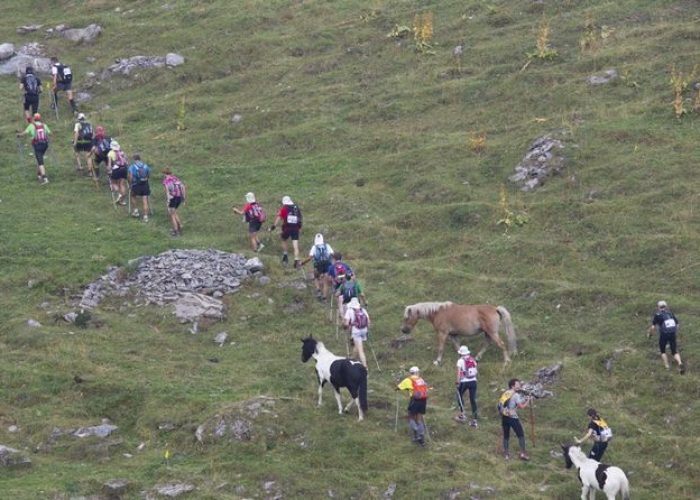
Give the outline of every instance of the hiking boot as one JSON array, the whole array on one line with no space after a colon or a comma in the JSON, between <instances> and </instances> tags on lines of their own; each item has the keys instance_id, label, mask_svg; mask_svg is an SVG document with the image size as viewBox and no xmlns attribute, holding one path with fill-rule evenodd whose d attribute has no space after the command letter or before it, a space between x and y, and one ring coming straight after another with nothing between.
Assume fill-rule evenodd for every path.
<instances>
[{"instance_id":1,"label":"hiking boot","mask_svg":"<svg viewBox=\"0 0 700 500\"><path fill-rule=\"evenodd\" d=\"M294 269L297 269L301 267L301 264L299 259L295 259L294 262Z\"/></svg>"},{"instance_id":2,"label":"hiking boot","mask_svg":"<svg viewBox=\"0 0 700 500\"><path fill-rule=\"evenodd\" d=\"M285 267L288 263L288 256L287 254L283 254L281 261L281 262Z\"/></svg>"},{"instance_id":3,"label":"hiking boot","mask_svg":"<svg viewBox=\"0 0 700 500\"><path fill-rule=\"evenodd\" d=\"M265 246L262 242L258 242L256 252L260 252Z\"/></svg>"},{"instance_id":4,"label":"hiking boot","mask_svg":"<svg viewBox=\"0 0 700 500\"><path fill-rule=\"evenodd\" d=\"M682 375L686 374L685 373L685 366L682 362L679 366L679 373Z\"/></svg>"},{"instance_id":5,"label":"hiking boot","mask_svg":"<svg viewBox=\"0 0 700 500\"><path fill-rule=\"evenodd\" d=\"M476 419L472 419L470 422L470 427L476 428L478 427L478 423Z\"/></svg>"},{"instance_id":6,"label":"hiking boot","mask_svg":"<svg viewBox=\"0 0 700 500\"><path fill-rule=\"evenodd\" d=\"M504 459L506 460L510 460L510 456L508 452L505 452L504 455Z\"/></svg>"},{"instance_id":7,"label":"hiking boot","mask_svg":"<svg viewBox=\"0 0 700 500\"><path fill-rule=\"evenodd\" d=\"M135 209L132 213L131 216L134 218L139 218L140 216L139 211Z\"/></svg>"},{"instance_id":8,"label":"hiking boot","mask_svg":"<svg viewBox=\"0 0 700 500\"><path fill-rule=\"evenodd\" d=\"M41 185L45 185L49 183L49 181L47 177L44 177L41 182Z\"/></svg>"},{"instance_id":9,"label":"hiking boot","mask_svg":"<svg viewBox=\"0 0 700 500\"><path fill-rule=\"evenodd\" d=\"M142 220L144 221L142 222L148 222L149 220L149 219L148 215L144 215Z\"/></svg>"},{"instance_id":10,"label":"hiking boot","mask_svg":"<svg viewBox=\"0 0 700 500\"><path fill-rule=\"evenodd\" d=\"M466 420L466 416L462 415L458 415L454 417L454 419L455 421L461 423L465 423L467 419Z\"/></svg>"},{"instance_id":11,"label":"hiking boot","mask_svg":"<svg viewBox=\"0 0 700 500\"><path fill-rule=\"evenodd\" d=\"M170 235L174 237L178 236L179 234L179 232L178 231L173 229L173 230L170 231Z\"/></svg>"},{"instance_id":12,"label":"hiking boot","mask_svg":"<svg viewBox=\"0 0 700 500\"><path fill-rule=\"evenodd\" d=\"M524 461L528 461L530 460L529 456L525 453L522 453L522 451L519 455L519 459Z\"/></svg>"}]
</instances>

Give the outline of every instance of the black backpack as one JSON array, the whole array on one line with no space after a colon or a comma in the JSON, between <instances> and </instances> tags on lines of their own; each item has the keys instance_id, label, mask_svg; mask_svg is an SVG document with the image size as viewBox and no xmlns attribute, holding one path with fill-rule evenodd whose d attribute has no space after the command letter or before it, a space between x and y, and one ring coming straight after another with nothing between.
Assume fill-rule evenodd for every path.
<instances>
[{"instance_id":1,"label":"black backpack","mask_svg":"<svg viewBox=\"0 0 700 500\"><path fill-rule=\"evenodd\" d=\"M83 141L91 141L93 137L93 129L91 124L87 121L83 121L80 125L81 125L78 133L78 140Z\"/></svg>"},{"instance_id":2,"label":"black backpack","mask_svg":"<svg viewBox=\"0 0 700 500\"><path fill-rule=\"evenodd\" d=\"M677 323L672 313L668 311L664 311L661 315L660 332L666 334L671 334L676 333L677 329Z\"/></svg>"},{"instance_id":3,"label":"black backpack","mask_svg":"<svg viewBox=\"0 0 700 500\"><path fill-rule=\"evenodd\" d=\"M102 158L106 158L106 157L110 150L111 139L107 137L102 138L104 139L99 140L96 145L97 155Z\"/></svg>"},{"instance_id":4,"label":"black backpack","mask_svg":"<svg viewBox=\"0 0 700 500\"><path fill-rule=\"evenodd\" d=\"M301 227L302 223L302 216L301 211L297 205L290 205L287 211L287 217L285 222L289 225Z\"/></svg>"},{"instance_id":5,"label":"black backpack","mask_svg":"<svg viewBox=\"0 0 700 500\"><path fill-rule=\"evenodd\" d=\"M25 76L24 87L26 93L32 95L38 95L38 86L39 86L37 77L33 73L29 73Z\"/></svg>"},{"instance_id":6,"label":"black backpack","mask_svg":"<svg viewBox=\"0 0 700 500\"><path fill-rule=\"evenodd\" d=\"M60 64L56 64L58 78L61 83L68 83L72 82L72 72L70 67L59 63Z\"/></svg>"}]
</instances>

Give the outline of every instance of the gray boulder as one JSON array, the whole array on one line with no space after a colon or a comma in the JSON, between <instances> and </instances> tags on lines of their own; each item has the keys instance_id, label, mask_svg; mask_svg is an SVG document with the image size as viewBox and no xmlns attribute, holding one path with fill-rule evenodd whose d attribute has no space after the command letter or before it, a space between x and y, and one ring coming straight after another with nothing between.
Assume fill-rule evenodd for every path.
<instances>
[{"instance_id":1,"label":"gray boulder","mask_svg":"<svg viewBox=\"0 0 700 500\"><path fill-rule=\"evenodd\" d=\"M184 64L185 60L184 57L176 53L168 53L165 58L165 62L168 67L173 67L178 66Z\"/></svg>"},{"instance_id":2,"label":"gray boulder","mask_svg":"<svg viewBox=\"0 0 700 500\"><path fill-rule=\"evenodd\" d=\"M8 447L4 445L0 445L0 467L26 467L31 466L32 462L29 458L22 456L18 450Z\"/></svg>"},{"instance_id":3,"label":"gray boulder","mask_svg":"<svg viewBox=\"0 0 700 500\"><path fill-rule=\"evenodd\" d=\"M106 423L95 426L85 427L81 427L76 430L72 433L73 436L82 438L90 436L94 436L103 438L111 435L114 431L118 430L118 427L114 425Z\"/></svg>"},{"instance_id":4,"label":"gray boulder","mask_svg":"<svg viewBox=\"0 0 700 500\"><path fill-rule=\"evenodd\" d=\"M554 138L550 135L545 135L535 140L521 161L515 168L515 173L509 177L510 181L518 185L522 191L530 191L542 185L548 177L559 174L563 168L564 158L558 151L564 148L564 144L559 140Z\"/></svg>"},{"instance_id":5,"label":"gray boulder","mask_svg":"<svg viewBox=\"0 0 700 500\"><path fill-rule=\"evenodd\" d=\"M59 30L57 26L56 30L59 34L61 36L77 43L80 42L91 43L102 33L102 29L99 25L91 24L84 28L80 28Z\"/></svg>"},{"instance_id":6,"label":"gray boulder","mask_svg":"<svg viewBox=\"0 0 700 500\"><path fill-rule=\"evenodd\" d=\"M165 485L157 487L157 491L159 495L171 498L174 498L186 493L193 491L195 488L195 486L187 483L172 482Z\"/></svg>"},{"instance_id":7,"label":"gray boulder","mask_svg":"<svg viewBox=\"0 0 700 500\"><path fill-rule=\"evenodd\" d=\"M603 85L609 83L618 79L619 75L617 68L611 68L599 74L589 76L587 80L588 84L594 86Z\"/></svg>"},{"instance_id":8,"label":"gray boulder","mask_svg":"<svg viewBox=\"0 0 700 500\"><path fill-rule=\"evenodd\" d=\"M33 25L24 25L17 28L16 27L16 32L19 34L24 34L37 31L43 27L43 25L39 25L35 24Z\"/></svg>"},{"instance_id":9,"label":"gray boulder","mask_svg":"<svg viewBox=\"0 0 700 500\"><path fill-rule=\"evenodd\" d=\"M0 45L0 60L5 60L9 58L15 54L15 48L14 44L10 43L3 43L1 44Z\"/></svg>"}]
</instances>

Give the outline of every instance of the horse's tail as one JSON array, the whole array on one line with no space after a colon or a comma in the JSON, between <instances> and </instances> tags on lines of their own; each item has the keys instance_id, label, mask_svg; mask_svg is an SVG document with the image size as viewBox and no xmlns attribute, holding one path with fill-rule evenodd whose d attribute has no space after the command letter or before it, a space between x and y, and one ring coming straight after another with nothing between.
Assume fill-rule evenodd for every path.
<instances>
[{"instance_id":1,"label":"horse's tail","mask_svg":"<svg viewBox=\"0 0 700 500\"><path fill-rule=\"evenodd\" d=\"M508 311L504 306L498 306L497 310L503 322L508 346L508 350L511 355L517 355L517 348L516 337L515 332L510 313Z\"/></svg>"},{"instance_id":2,"label":"horse's tail","mask_svg":"<svg viewBox=\"0 0 700 500\"><path fill-rule=\"evenodd\" d=\"M358 389L358 393L360 405L360 407L365 414L368 410L367 389L367 370L363 369Z\"/></svg>"},{"instance_id":3,"label":"horse's tail","mask_svg":"<svg viewBox=\"0 0 700 500\"><path fill-rule=\"evenodd\" d=\"M623 473L621 481L620 490L621 495L623 500L628 500L630 499L629 488L629 483L627 478Z\"/></svg>"}]
</instances>

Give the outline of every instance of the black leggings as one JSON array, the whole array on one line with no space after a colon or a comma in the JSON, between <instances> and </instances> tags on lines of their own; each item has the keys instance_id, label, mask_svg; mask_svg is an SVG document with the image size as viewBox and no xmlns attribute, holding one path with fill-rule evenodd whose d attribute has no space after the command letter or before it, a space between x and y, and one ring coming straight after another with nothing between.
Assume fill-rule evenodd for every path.
<instances>
[{"instance_id":1,"label":"black leggings","mask_svg":"<svg viewBox=\"0 0 700 500\"><path fill-rule=\"evenodd\" d=\"M599 442L594 442L593 446L588 456L590 458L597 461L600 461L608 445L608 442L603 442L597 441Z\"/></svg>"},{"instance_id":2,"label":"black leggings","mask_svg":"<svg viewBox=\"0 0 700 500\"><path fill-rule=\"evenodd\" d=\"M477 383L474 379L474 381L460 382L460 383L457 389L459 397L458 398L458 403L460 407L460 411L464 414L464 394L468 389L469 393L469 398L472 415L472 418L477 419L477 404L476 399L477 387Z\"/></svg>"},{"instance_id":3,"label":"black leggings","mask_svg":"<svg viewBox=\"0 0 700 500\"><path fill-rule=\"evenodd\" d=\"M660 333L659 338L659 347L661 354L665 353L667 343L669 345L672 355L675 355L677 351L676 334L675 332L673 333Z\"/></svg>"}]
</instances>

